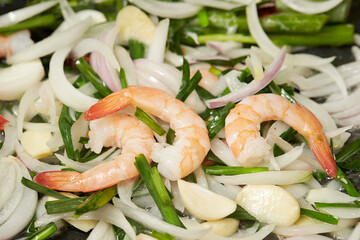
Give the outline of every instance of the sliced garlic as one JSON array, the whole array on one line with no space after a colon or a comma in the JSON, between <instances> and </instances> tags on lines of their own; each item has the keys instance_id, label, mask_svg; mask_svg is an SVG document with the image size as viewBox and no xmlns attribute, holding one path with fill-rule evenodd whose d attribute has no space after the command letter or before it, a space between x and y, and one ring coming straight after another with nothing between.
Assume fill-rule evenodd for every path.
<instances>
[{"instance_id":1,"label":"sliced garlic","mask_svg":"<svg viewBox=\"0 0 360 240\"><path fill-rule=\"evenodd\" d=\"M142 11L138 8L134 6L125 6L118 14L116 20L116 24L119 30L119 40L126 43L130 40L137 40L142 42L148 45L151 43L156 27L149 17Z\"/></svg>"},{"instance_id":2,"label":"sliced garlic","mask_svg":"<svg viewBox=\"0 0 360 240\"><path fill-rule=\"evenodd\" d=\"M288 192L282 188L274 185L247 185L240 191L237 197L236 202L258 220L261 222L285 226L290 225L297 221L300 215L300 208L298 203L296 199Z\"/></svg>"},{"instance_id":3,"label":"sliced garlic","mask_svg":"<svg viewBox=\"0 0 360 240\"><path fill-rule=\"evenodd\" d=\"M50 131L44 131L26 130L22 135L20 140L23 147L28 154L37 159L52 155L52 150L48 147L47 142L51 139L52 135Z\"/></svg>"},{"instance_id":4,"label":"sliced garlic","mask_svg":"<svg viewBox=\"0 0 360 240\"><path fill-rule=\"evenodd\" d=\"M226 218L222 219L214 221L208 221L200 224L206 228L211 227L211 232L214 234L225 237L228 237L232 235L238 230L239 224L239 220L231 218Z\"/></svg>"},{"instance_id":5,"label":"sliced garlic","mask_svg":"<svg viewBox=\"0 0 360 240\"><path fill-rule=\"evenodd\" d=\"M236 203L233 201L225 197L215 193L198 185L194 183L187 182L182 180L178 180L178 184L180 195L186 208L191 214L200 219L205 220L218 220L223 218L235 211L236 207Z\"/></svg>"}]
</instances>

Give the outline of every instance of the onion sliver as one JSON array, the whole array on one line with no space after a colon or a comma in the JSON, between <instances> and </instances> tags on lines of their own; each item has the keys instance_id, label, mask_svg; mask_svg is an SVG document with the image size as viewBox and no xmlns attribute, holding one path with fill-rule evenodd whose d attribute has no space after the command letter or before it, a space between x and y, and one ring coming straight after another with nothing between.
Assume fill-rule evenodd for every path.
<instances>
[{"instance_id":1,"label":"onion sliver","mask_svg":"<svg viewBox=\"0 0 360 240\"><path fill-rule=\"evenodd\" d=\"M50 36L42 40L27 48L22 50L15 54L7 58L7 63L11 64L33 60L47 55L57 50L72 44L81 38L82 36L92 23L89 18L88 18L69 28L63 31Z\"/></svg>"},{"instance_id":2,"label":"onion sliver","mask_svg":"<svg viewBox=\"0 0 360 240\"><path fill-rule=\"evenodd\" d=\"M133 62L129 54L126 49L120 46L115 46L114 52L117 59L120 65L124 70L126 77L127 83L129 86L138 84L137 83L136 76L136 70Z\"/></svg>"},{"instance_id":3,"label":"onion sliver","mask_svg":"<svg viewBox=\"0 0 360 240\"><path fill-rule=\"evenodd\" d=\"M30 6L26 7L13 11L12 11L0 16L0 27L4 27L13 25L17 23L27 19L40 13L54 6L59 2L57 1L46 1L48 2L44 2Z\"/></svg>"},{"instance_id":4,"label":"onion sliver","mask_svg":"<svg viewBox=\"0 0 360 240\"><path fill-rule=\"evenodd\" d=\"M108 223L101 220L100 220L94 228L90 233L88 237L87 236L87 240L92 240L105 239L109 239L105 237L109 234L107 233L110 232L114 235L113 233L113 229L111 225L111 224ZM113 238L115 239L115 235Z\"/></svg>"},{"instance_id":5,"label":"onion sliver","mask_svg":"<svg viewBox=\"0 0 360 240\"><path fill-rule=\"evenodd\" d=\"M357 224L357 225L353 230L351 234L348 239L349 240L355 240L360 239L360 224Z\"/></svg>"},{"instance_id":6,"label":"onion sliver","mask_svg":"<svg viewBox=\"0 0 360 240\"><path fill-rule=\"evenodd\" d=\"M178 19L186 18L194 16L200 11L202 7L198 5L193 4L184 2L166 2L154 0L130 0L131 3L135 4L135 5L153 15L154 15L165 18Z\"/></svg>"},{"instance_id":7,"label":"onion sliver","mask_svg":"<svg viewBox=\"0 0 360 240\"><path fill-rule=\"evenodd\" d=\"M8 239L12 237L18 233L26 227L35 213L36 206L38 197L37 192L24 186L20 183L19 184L23 187L22 191L23 191L21 200L20 201L16 208L6 222L0 226L0 236L4 239ZM16 161L21 168L22 174L25 178L32 179L28 171L24 165L19 161L15 158L12 157L11 160Z\"/></svg>"},{"instance_id":8,"label":"onion sliver","mask_svg":"<svg viewBox=\"0 0 360 240\"><path fill-rule=\"evenodd\" d=\"M17 140L16 120L14 116L6 110L4 110L3 113L4 118L8 120L9 122L4 126L5 138L5 139L2 146L0 150L0 157L6 157L14 152L15 148L15 144Z\"/></svg>"},{"instance_id":9,"label":"onion sliver","mask_svg":"<svg viewBox=\"0 0 360 240\"><path fill-rule=\"evenodd\" d=\"M354 201L359 200L360 199L355 197L349 196L350 195L335 190L330 188L321 188L319 189L311 189L308 194L306 198L306 200L312 204L316 202L335 203L350 203Z\"/></svg>"},{"instance_id":10,"label":"onion sliver","mask_svg":"<svg viewBox=\"0 0 360 240\"><path fill-rule=\"evenodd\" d=\"M228 145L218 138L216 136L211 142L211 147L210 147L213 153L223 161L226 165L231 166L238 166L240 165L238 161L232 152Z\"/></svg>"},{"instance_id":11,"label":"onion sliver","mask_svg":"<svg viewBox=\"0 0 360 240\"><path fill-rule=\"evenodd\" d=\"M303 1L295 0L281 0L282 3L293 10L297 11L298 12L311 15L313 14L317 14L325 12L332 9L333 8L342 2L344 0L333 0L321 1L317 1L301 0Z\"/></svg>"},{"instance_id":12,"label":"onion sliver","mask_svg":"<svg viewBox=\"0 0 360 240\"><path fill-rule=\"evenodd\" d=\"M63 68L65 59L72 47L66 47L68 48L61 49L55 52L51 58L50 62L49 73L49 78L50 84L57 98L66 105L76 110L77 111L82 112L86 111L89 107L97 102L97 99L86 95L82 93L74 87L72 85L67 79L64 72Z\"/></svg>"},{"instance_id":13,"label":"onion sliver","mask_svg":"<svg viewBox=\"0 0 360 240\"><path fill-rule=\"evenodd\" d=\"M320 209L332 215L336 216L340 218L347 219L351 219L360 218L360 210L359 208L355 208L333 207L325 207Z\"/></svg>"},{"instance_id":14,"label":"onion sliver","mask_svg":"<svg viewBox=\"0 0 360 240\"><path fill-rule=\"evenodd\" d=\"M164 19L165 20L160 21L156 28L150 45L147 52L147 59L160 63L162 63L164 60L166 45L168 33L169 25L170 22L168 18Z\"/></svg>"},{"instance_id":15,"label":"onion sliver","mask_svg":"<svg viewBox=\"0 0 360 240\"><path fill-rule=\"evenodd\" d=\"M116 206L121 209L126 216L142 224L146 227L156 230L160 232L165 232L175 237L187 239L198 239L204 236L208 233L210 229L193 230L189 230L175 226L164 221L151 215L145 210L137 207L137 208L124 204L121 200L117 198L113 198L113 201Z\"/></svg>"},{"instance_id":16,"label":"onion sliver","mask_svg":"<svg viewBox=\"0 0 360 240\"><path fill-rule=\"evenodd\" d=\"M226 10L230 10L236 8L249 4L252 0L229 1L217 0L205 0L207 1L199 0L185 0L185 2L193 3L194 4L198 4L204 6L220 9Z\"/></svg>"},{"instance_id":17,"label":"onion sliver","mask_svg":"<svg viewBox=\"0 0 360 240\"><path fill-rule=\"evenodd\" d=\"M229 176L214 176L215 180L221 183L228 184L244 185L245 184L265 184L282 185L286 185L298 183L307 181L312 175L312 171L265 171L267 172L262 172L246 174L237 175Z\"/></svg>"},{"instance_id":18,"label":"onion sliver","mask_svg":"<svg viewBox=\"0 0 360 240\"><path fill-rule=\"evenodd\" d=\"M41 81L45 75L45 71L43 66L40 60L36 58L36 60L20 63L15 64L9 67L0 69L0 83L2 87L0 89L0 100L5 101L19 100L23 93L33 85Z\"/></svg>"},{"instance_id":19,"label":"onion sliver","mask_svg":"<svg viewBox=\"0 0 360 240\"><path fill-rule=\"evenodd\" d=\"M239 101L248 96L252 95L257 92L264 88L266 85L270 83L280 69L285 59L286 49L282 48L281 52L276 58L266 69L264 73L264 77L258 81L254 80L244 87L238 91L230 93L222 97L214 99L208 100L207 99L206 104L211 108L216 108L224 106L230 101L235 103Z\"/></svg>"}]
</instances>

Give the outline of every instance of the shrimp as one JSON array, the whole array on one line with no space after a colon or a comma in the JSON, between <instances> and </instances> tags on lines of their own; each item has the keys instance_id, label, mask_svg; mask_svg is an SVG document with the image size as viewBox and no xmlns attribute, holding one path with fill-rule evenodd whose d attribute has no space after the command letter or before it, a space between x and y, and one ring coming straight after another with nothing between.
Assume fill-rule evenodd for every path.
<instances>
[{"instance_id":1,"label":"shrimp","mask_svg":"<svg viewBox=\"0 0 360 240\"><path fill-rule=\"evenodd\" d=\"M171 127L175 132L175 139L173 145L154 143L151 155L152 160L159 163L158 170L162 175L171 180L176 180L186 176L200 166L210 148L210 142L205 122L189 107L185 104L167 93L161 90L153 88L140 86L132 86L125 89L120 90L106 97L95 104L85 113L85 120L91 120L100 118L106 115L123 109L129 105L139 107L143 110L158 117L164 121L169 122Z\"/></svg>"},{"instance_id":2,"label":"shrimp","mask_svg":"<svg viewBox=\"0 0 360 240\"><path fill-rule=\"evenodd\" d=\"M89 145L94 152L99 153L103 147L116 146L123 149L121 154L115 157L113 161L102 163L91 169L85 172L81 173L73 171L55 171L43 172L37 175L34 180L38 183L53 189L65 191L84 192L88 192L102 189L113 185L125 180L138 176L138 172L134 164L135 157L140 154L144 154L150 163L150 154L155 140L151 129L135 117L123 114L116 114L116 113L98 120L90 122Z\"/></svg>"},{"instance_id":3,"label":"shrimp","mask_svg":"<svg viewBox=\"0 0 360 240\"><path fill-rule=\"evenodd\" d=\"M17 32L7 36L4 36L0 35L0 58L10 56L19 51L33 44L33 42L30 37L30 32L27 30L23 30L18 32Z\"/></svg>"},{"instance_id":4,"label":"shrimp","mask_svg":"<svg viewBox=\"0 0 360 240\"><path fill-rule=\"evenodd\" d=\"M270 147L260 135L259 131L261 122L271 120L281 120L288 124L301 134L306 139L311 150L325 171L333 178L337 175L336 165L328 142L323 132L321 123L318 120L310 111L301 105L291 103L286 99L278 95L272 94L260 94L258 95L250 96L244 99L231 110L225 121L225 134L227 143L238 160L243 166L252 166L261 161L264 156L269 153Z\"/></svg>"}]
</instances>

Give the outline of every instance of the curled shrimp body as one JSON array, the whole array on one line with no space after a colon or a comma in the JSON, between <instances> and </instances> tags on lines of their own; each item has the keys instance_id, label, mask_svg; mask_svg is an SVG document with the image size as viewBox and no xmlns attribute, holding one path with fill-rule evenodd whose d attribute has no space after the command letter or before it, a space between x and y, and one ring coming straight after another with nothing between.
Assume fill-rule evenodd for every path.
<instances>
[{"instance_id":1,"label":"curled shrimp body","mask_svg":"<svg viewBox=\"0 0 360 240\"><path fill-rule=\"evenodd\" d=\"M86 172L80 173L73 171L52 171L40 173L35 177L35 181L50 188L65 191L76 191L89 192L109 187L122 181L128 179L138 176L138 172L134 164L136 155L143 154L150 162L150 155L152 147L155 142L152 130L147 126L135 117L122 114L113 114L97 120L90 122L89 143L93 151L99 153L103 147L115 146L122 148L122 152L114 160L100 164Z\"/></svg>"},{"instance_id":2,"label":"curled shrimp body","mask_svg":"<svg viewBox=\"0 0 360 240\"><path fill-rule=\"evenodd\" d=\"M0 35L0 58L3 57L7 57L33 44L33 42L30 37L30 32L27 30L23 30L18 32L17 32L7 36L4 36Z\"/></svg>"},{"instance_id":3,"label":"curled shrimp body","mask_svg":"<svg viewBox=\"0 0 360 240\"><path fill-rule=\"evenodd\" d=\"M164 121L169 122L171 127L175 132L175 139L173 145L155 143L151 155L152 160L159 163L158 170L162 175L171 180L176 180L187 175L200 166L206 155L210 147L210 143L206 126L204 121L189 107L182 102L163 91L158 89L140 86L133 86L120 90L106 97L95 104L85 113L85 119L90 120L100 118L106 115L123 109L129 105L139 107L143 110L158 117Z\"/></svg>"},{"instance_id":4,"label":"curled shrimp body","mask_svg":"<svg viewBox=\"0 0 360 240\"><path fill-rule=\"evenodd\" d=\"M314 115L307 109L301 105L292 103L286 99L278 95L272 94L260 94L245 98L231 110L225 121L225 133L227 143L236 157L243 166L253 166L263 158L269 152L270 147L260 135L260 123L264 121L273 120L281 120L292 127L306 139L311 150L325 171L332 177L336 177L337 170L331 149L322 129L322 125Z\"/></svg>"}]
</instances>

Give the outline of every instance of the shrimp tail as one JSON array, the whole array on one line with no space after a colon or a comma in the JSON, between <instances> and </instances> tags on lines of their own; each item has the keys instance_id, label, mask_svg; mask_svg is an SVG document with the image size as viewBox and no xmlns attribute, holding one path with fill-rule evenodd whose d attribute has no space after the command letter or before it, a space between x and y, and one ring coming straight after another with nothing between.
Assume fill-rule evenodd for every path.
<instances>
[{"instance_id":1,"label":"shrimp tail","mask_svg":"<svg viewBox=\"0 0 360 240\"><path fill-rule=\"evenodd\" d=\"M82 187L81 181L77 180L82 176L80 176L81 174L77 172L73 171L47 171L49 172L44 172L40 173L35 176L34 181L38 183L51 189L66 191L71 191L78 192L83 190Z\"/></svg>"},{"instance_id":2,"label":"shrimp tail","mask_svg":"<svg viewBox=\"0 0 360 240\"><path fill-rule=\"evenodd\" d=\"M332 153L326 138L323 134L315 134L306 139L308 140L308 144L314 155L322 167L330 177L335 178L336 178L337 174L336 164Z\"/></svg>"},{"instance_id":3,"label":"shrimp tail","mask_svg":"<svg viewBox=\"0 0 360 240\"><path fill-rule=\"evenodd\" d=\"M127 93L127 89L123 89L109 95L104 98L100 100L95 104L90 107L85 113L84 118L85 116L85 120L89 121L101 118L112 113L114 113L123 109L127 107L131 101L131 97L129 97Z\"/></svg>"}]
</instances>

